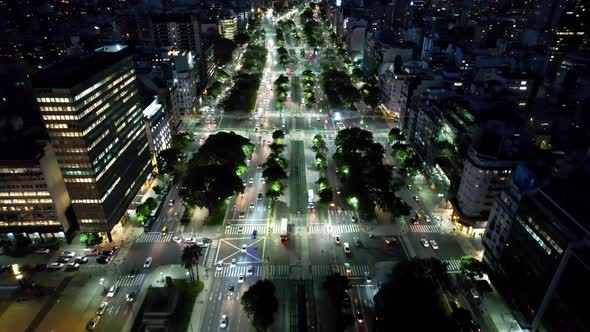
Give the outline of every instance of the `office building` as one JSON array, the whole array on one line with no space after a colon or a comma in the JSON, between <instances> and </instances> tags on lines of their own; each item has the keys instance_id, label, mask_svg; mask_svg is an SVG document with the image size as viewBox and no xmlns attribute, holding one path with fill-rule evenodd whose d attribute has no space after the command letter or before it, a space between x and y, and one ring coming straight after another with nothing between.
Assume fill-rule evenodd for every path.
<instances>
[{"instance_id":1,"label":"office building","mask_svg":"<svg viewBox=\"0 0 590 332\"><path fill-rule=\"evenodd\" d=\"M162 105L157 98L154 98L152 102L148 106L143 109L144 123L150 150L154 158L158 156L162 150L170 149L171 139L171 133L169 123L169 118Z\"/></svg>"},{"instance_id":2,"label":"office building","mask_svg":"<svg viewBox=\"0 0 590 332\"><path fill-rule=\"evenodd\" d=\"M187 50L200 53L201 48L200 35L200 27L197 17L192 15L154 15L150 17L148 24L151 28L152 37L156 48Z\"/></svg>"},{"instance_id":3,"label":"office building","mask_svg":"<svg viewBox=\"0 0 590 332\"><path fill-rule=\"evenodd\" d=\"M30 150L14 159L4 159L10 156L3 155L0 161L0 233L7 235L9 239L13 239L15 235L20 234L32 238L65 238L67 233L71 232L74 221L70 208L70 200L67 190L51 145L46 143L45 146Z\"/></svg>"},{"instance_id":4,"label":"office building","mask_svg":"<svg viewBox=\"0 0 590 332\"><path fill-rule=\"evenodd\" d=\"M219 18L218 27L219 31L219 35L226 39L233 40L238 32L238 20L237 16L230 14Z\"/></svg>"},{"instance_id":5,"label":"office building","mask_svg":"<svg viewBox=\"0 0 590 332\"><path fill-rule=\"evenodd\" d=\"M590 259L588 255L590 247L590 230L583 220L587 215L587 205L583 196L577 197L578 193L570 188L588 186L587 178L572 177L568 180L562 179L550 184L539 187L540 178L535 179L529 175L524 175L517 169L510 186L496 200L490 214L486 233L483 237L484 253L484 260L493 272L492 276L500 287L500 291L510 298L515 310L520 313L519 325L532 331L585 331L590 329L590 318L587 313L585 301L590 295L590 289L586 282L590 276Z\"/></svg>"},{"instance_id":6,"label":"office building","mask_svg":"<svg viewBox=\"0 0 590 332\"><path fill-rule=\"evenodd\" d=\"M41 113L70 197L75 214L83 232L105 232L110 240L110 232L122 219L132 200L151 173L152 167L148 160L150 154L142 119L143 115L140 107L133 61L127 48L118 46L100 48L89 57L69 60L40 73L32 81Z\"/></svg>"}]
</instances>

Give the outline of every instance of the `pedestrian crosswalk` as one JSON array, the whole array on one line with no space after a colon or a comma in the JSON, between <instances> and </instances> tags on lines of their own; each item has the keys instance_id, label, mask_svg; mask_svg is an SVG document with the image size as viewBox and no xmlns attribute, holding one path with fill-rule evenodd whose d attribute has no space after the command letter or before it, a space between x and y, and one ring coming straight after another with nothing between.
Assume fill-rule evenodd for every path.
<instances>
[{"instance_id":1,"label":"pedestrian crosswalk","mask_svg":"<svg viewBox=\"0 0 590 332\"><path fill-rule=\"evenodd\" d=\"M461 260L459 259L451 259L447 260L443 260L443 264L444 262L447 266L447 272L450 273L456 273L460 272L460 264Z\"/></svg>"},{"instance_id":2,"label":"pedestrian crosswalk","mask_svg":"<svg viewBox=\"0 0 590 332\"><path fill-rule=\"evenodd\" d=\"M351 277L364 277L370 274L370 269L368 265L350 265L350 271L347 271L345 266L343 264L337 265L310 265L301 270L299 265L295 270L292 271L290 266L285 264L277 264L263 265L257 264L252 266L252 276L259 277L265 274L272 278L299 279L303 271L305 275L309 275L314 278L322 278L332 274L337 273ZM215 270L215 277L237 277L241 274L246 275L248 267L247 265L237 265L233 267L226 265L221 268L221 270Z\"/></svg>"},{"instance_id":3,"label":"pedestrian crosswalk","mask_svg":"<svg viewBox=\"0 0 590 332\"><path fill-rule=\"evenodd\" d=\"M146 277L146 274L141 273L133 276L125 275L119 278L115 285L118 287L122 287L129 286L133 287L134 286L140 286Z\"/></svg>"},{"instance_id":4,"label":"pedestrian crosswalk","mask_svg":"<svg viewBox=\"0 0 590 332\"><path fill-rule=\"evenodd\" d=\"M411 228L412 232L419 233L440 233L441 231L440 227L436 224L420 225L422 224L418 225L411 225Z\"/></svg>"},{"instance_id":5,"label":"pedestrian crosswalk","mask_svg":"<svg viewBox=\"0 0 590 332\"><path fill-rule=\"evenodd\" d=\"M332 225L318 224L309 224L308 229L310 234L338 234L351 233L360 232L360 227L356 224L336 224Z\"/></svg>"},{"instance_id":6,"label":"pedestrian crosswalk","mask_svg":"<svg viewBox=\"0 0 590 332\"><path fill-rule=\"evenodd\" d=\"M209 268L213 267L213 266L215 262L215 257L217 253L217 249L219 245L219 240L212 240L206 252L207 254L206 260L204 265Z\"/></svg>"},{"instance_id":7,"label":"pedestrian crosswalk","mask_svg":"<svg viewBox=\"0 0 590 332\"><path fill-rule=\"evenodd\" d=\"M349 210L345 210L337 211L339 210L330 209L329 212L331 215L350 216L355 216L355 215L354 211Z\"/></svg>"},{"instance_id":8,"label":"pedestrian crosswalk","mask_svg":"<svg viewBox=\"0 0 590 332\"><path fill-rule=\"evenodd\" d=\"M229 265L225 265L227 266L223 266L221 270L215 270L215 277L237 277L241 274L248 277L247 272L249 266L252 270L252 276L256 277L260 277L262 274L262 265L237 265L233 267Z\"/></svg>"},{"instance_id":9,"label":"pedestrian crosswalk","mask_svg":"<svg viewBox=\"0 0 590 332\"><path fill-rule=\"evenodd\" d=\"M163 235L159 232L148 232L150 233L145 233L138 237L135 242L140 243L145 243L164 242L170 242L173 236L173 234L169 233L165 235Z\"/></svg>"},{"instance_id":10,"label":"pedestrian crosswalk","mask_svg":"<svg viewBox=\"0 0 590 332\"><path fill-rule=\"evenodd\" d=\"M227 225L225 229L225 234L231 234L235 235L242 234L251 235L255 229L258 235L262 236L269 233L272 234L283 234L287 233L287 228L280 225L275 226L271 226L264 224L259 224L255 225L249 224L251 225Z\"/></svg>"},{"instance_id":11,"label":"pedestrian crosswalk","mask_svg":"<svg viewBox=\"0 0 590 332\"><path fill-rule=\"evenodd\" d=\"M345 266L343 265L311 265L313 277L324 277L336 273L353 277L363 277L371 273L368 265L350 265L350 271L347 271Z\"/></svg>"}]
</instances>

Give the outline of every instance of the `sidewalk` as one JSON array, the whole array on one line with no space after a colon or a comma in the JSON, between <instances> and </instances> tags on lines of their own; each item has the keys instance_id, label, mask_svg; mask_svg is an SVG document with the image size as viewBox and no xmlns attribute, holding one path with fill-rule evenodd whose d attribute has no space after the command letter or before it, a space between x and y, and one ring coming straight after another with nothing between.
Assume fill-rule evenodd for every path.
<instances>
[{"instance_id":1,"label":"sidewalk","mask_svg":"<svg viewBox=\"0 0 590 332\"><path fill-rule=\"evenodd\" d=\"M206 274L205 270L206 268L201 265L198 265L199 270L200 280L204 285L203 291L199 294L195 302L192 313L190 326L192 327L191 331L201 331L201 326L203 319L207 302L210 296L212 280L213 280L214 270L209 270Z\"/></svg>"}]
</instances>

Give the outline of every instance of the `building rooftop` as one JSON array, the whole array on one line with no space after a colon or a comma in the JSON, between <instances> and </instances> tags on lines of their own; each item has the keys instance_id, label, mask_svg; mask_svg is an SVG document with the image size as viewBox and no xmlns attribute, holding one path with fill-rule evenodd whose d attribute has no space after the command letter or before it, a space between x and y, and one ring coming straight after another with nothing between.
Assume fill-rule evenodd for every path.
<instances>
[{"instance_id":1,"label":"building rooftop","mask_svg":"<svg viewBox=\"0 0 590 332\"><path fill-rule=\"evenodd\" d=\"M93 76L95 74L109 67L125 58L131 54L129 48L120 48L118 51L110 48L100 49L90 55L68 59L36 74L32 80L32 84L35 89L44 88L71 88Z\"/></svg>"}]
</instances>

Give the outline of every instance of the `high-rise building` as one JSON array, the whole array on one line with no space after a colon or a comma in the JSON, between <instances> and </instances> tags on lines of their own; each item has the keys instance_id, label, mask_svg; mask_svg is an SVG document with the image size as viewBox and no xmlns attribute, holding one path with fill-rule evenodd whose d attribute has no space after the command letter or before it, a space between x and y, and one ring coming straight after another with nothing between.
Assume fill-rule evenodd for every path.
<instances>
[{"instance_id":1,"label":"high-rise building","mask_svg":"<svg viewBox=\"0 0 590 332\"><path fill-rule=\"evenodd\" d=\"M572 188L578 187L583 188L588 184L586 176L582 179L575 176L568 180L560 180L539 189L540 178L519 174L521 170L517 168L509 187L497 197L490 214L487 229L483 237L484 253L484 260L490 268L500 291L510 298L515 310L521 313L519 325L531 331L586 331L590 329L590 321L584 301L590 296L590 289L586 282L590 276L590 259L588 255L590 247L590 230L587 223L582 220L587 214L585 198Z\"/></svg>"},{"instance_id":2,"label":"high-rise building","mask_svg":"<svg viewBox=\"0 0 590 332\"><path fill-rule=\"evenodd\" d=\"M170 148L171 140L171 133L169 123L169 118L162 105L157 98L154 98L152 102L148 106L143 109L144 121L148 142L152 153L155 158L162 151Z\"/></svg>"},{"instance_id":3,"label":"high-rise building","mask_svg":"<svg viewBox=\"0 0 590 332\"><path fill-rule=\"evenodd\" d=\"M236 15L227 15L220 18L218 23L219 33L222 37L228 39L233 40L238 32L238 19Z\"/></svg>"},{"instance_id":4,"label":"high-rise building","mask_svg":"<svg viewBox=\"0 0 590 332\"><path fill-rule=\"evenodd\" d=\"M153 39L156 48L176 49L192 51L200 54L201 47L200 36L200 28L198 20L196 16L188 15L152 15L149 20Z\"/></svg>"},{"instance_id":5,"label":"high-rise building","mask_svg":"<svg viewBox=\"0 0 590 332\"><path fill-rule=\"evenodd\" d=\"M143 115L140 107L133 61L127 48L118 46L100 48L89 57L69 60L40 73L32 80L39 107L59 164L81 231L106 232L110 239L110 232L122 219L133 198L151 173L152 167L148 160L150 154L142 119Z\"/></svg>"},{"instance_id":6,"label":"high-rise building","mask_svg":"<svg viewBox=\"0 0 590 332\"><path fill-rule=\"evenodd\" d=\"M33 150L28 150L26 156L22 154L16 159L7 160L5 154L0 161L0 233L7 234L9 239L19 234L33 238L51 237L56 238L65 238L73 225L74 219L69 210L70 206L70 199L51 145L47 143L44 148L40 147Z\"/></svg>"}]
</instances>

